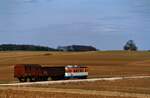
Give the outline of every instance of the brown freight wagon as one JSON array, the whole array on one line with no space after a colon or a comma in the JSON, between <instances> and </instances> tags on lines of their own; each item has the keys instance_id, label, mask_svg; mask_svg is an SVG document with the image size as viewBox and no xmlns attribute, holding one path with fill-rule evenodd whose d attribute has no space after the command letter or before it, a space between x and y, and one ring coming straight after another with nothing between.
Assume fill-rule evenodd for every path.
<instances>
[{"instance_id":1,"label":"brown freight wagon","mask_svg":"<svg viewBox=\"0 0 150 98\"><path fill-rule=\"evenodd\" d=\"M24 82L29 81L31 82L36 81L45 81L49 79L47 78L51 77L52 81L53 80L63 79L64 77L65 71L65 67L42 67L41 65L35 64L21 64L19 65L15 65L14 70L14 77L18 79L20 82Z\"/></svg>"}]
</instances>

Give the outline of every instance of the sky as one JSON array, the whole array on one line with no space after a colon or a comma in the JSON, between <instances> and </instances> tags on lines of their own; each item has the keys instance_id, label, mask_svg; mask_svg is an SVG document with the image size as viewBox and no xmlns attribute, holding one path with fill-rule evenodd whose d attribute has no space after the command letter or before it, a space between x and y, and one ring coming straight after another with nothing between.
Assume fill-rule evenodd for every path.
<instances>
[{"instance_id":1,"label":"sky","mask_svg":"<svg viewBox=\"0 0 150 98\"><path fill-rule=\"evenodd\" d=\"M56 48L58 46L63 46L75 44L80 45L91 45L101 50L118 50L122 49L125 43L129 40L134 40L140 50L149 50L150 48L149 41L150 43L150 0L1 0L0 3L0 44L30 44L47 46Z\"/></svg>"}]
</instances>

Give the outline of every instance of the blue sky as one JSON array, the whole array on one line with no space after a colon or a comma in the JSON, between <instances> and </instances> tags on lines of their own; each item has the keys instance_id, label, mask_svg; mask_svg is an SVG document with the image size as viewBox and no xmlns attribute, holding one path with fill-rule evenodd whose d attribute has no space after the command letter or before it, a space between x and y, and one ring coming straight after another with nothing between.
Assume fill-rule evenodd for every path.
<instances>
[{"instance_id":1,"label":"blue sky","mask_svg":"<svg viewBox=\"0 0 150 98\"><path fill-rule=\"evenodd\" d=\"M150 38L149 40L150 32L150 0L1 0L0 3L0 44L5 44L9 43L16 44L31 44L48 46L53 47L76 44L92 45L102 50L116 50L122 49L123 45L130 39L134 40L138 47L142 50L150 49L150 44L149 46Z\"/></svg>"}]
</instances>

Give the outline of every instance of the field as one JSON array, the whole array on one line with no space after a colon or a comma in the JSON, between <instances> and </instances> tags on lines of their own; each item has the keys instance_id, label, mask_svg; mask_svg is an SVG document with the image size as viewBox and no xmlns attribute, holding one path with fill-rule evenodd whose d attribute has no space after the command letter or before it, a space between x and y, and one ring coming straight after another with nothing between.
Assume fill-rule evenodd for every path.
<instances>
[{"instance_id":1,"label":"field","mask_svg":"<svg viewBox=\"0 0 150 98\"><path fill-rule=\"evenodd\" d=\"M0 98L135 98L133 97L122 97L110 96L112 97L108 96L95 95L85 94L79 94L65 93L56 93L58 92L54 93L48 92L35 91L29 92L31 91L27 91L19 90L21 91L15 90L0 90Z\"/></svg>"},{"instance_id":2,"label":"field","mask_svg":"<svg viewBox=\"0 0 150 98\"><path fill-rule=\"evenodd\" d=\"M115 92L115 91L119 92L134 93L146 94L150 94L150 79L125 79L123 80L106 81L101 81L91 82L87 82L71 83L67 84L69 83L56 84L42 85L35 85L31 87L34 87L49 88L55 88L70 89L81 89L88 90L103 91L110 91ZM32 86L27 86L30 87Z\"/></svg>"},{"instance_id":3,"label":"field","mask_svg":"<svg viewBox=\"0 0 150 98\"><path fill-rule=\"evenodd\" d=\"M89 74L89 78L107 77L124 76L141 76L150 75L150 52L144 52L118 51L86 52L25 52L19 51L21 52L0 52L0 83L9 83L16 82L16 81L13 77L13 65L16 64L41 64L44 66L56 66L61 65L63 66L67 64L84 64L88 66ZM21 91L19 87L20 92L16 92L15 90L19 88L12 87L16 89L9 88L8 90L1 87L0 88L2 88L0 92L0 98L9 98L8 96L15 96L10 98L15 98L17 96L21 98L26 98L22 96L21 96L23 92L28 98L47 98L49 97L56 98L60 97L65 98L92 98L90 97L97 98L149 98L150 94L150 84L149 86L150 79L124 79L126 80L104 81L100 81L89 83L90 82L76 83L63 84L47 85L38 85L30 87L24 87ZM56 92L34 91L29 91L25 90L28 88L33 89L40 89L45 88L43 89L48 89L52 88L58 90L58 91L64 89L64 92ZM93 92L93 94L91 93L79 93L75 90L78 90L82 92ZM69 90L73 90L74 93L65 92L65 89L67 92L67 88ZM100 91L105 91L106 95L102 94L98 94L96 93L100 93ZM115 92L117 92L121 95L116 96ZM36 93L36 97L35 95L34 93ZM110 94L113 93L115 94ZM132 95L129 94L131 93ZM138 94L140 95L135 95ZM125 96L120 96L123 95Z\"/></svg>"}]
</instances>

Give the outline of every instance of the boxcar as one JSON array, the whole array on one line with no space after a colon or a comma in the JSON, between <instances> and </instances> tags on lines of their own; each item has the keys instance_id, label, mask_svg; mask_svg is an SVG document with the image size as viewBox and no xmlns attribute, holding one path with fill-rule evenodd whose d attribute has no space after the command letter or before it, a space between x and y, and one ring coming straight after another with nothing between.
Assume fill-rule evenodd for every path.
<instances>
[{"instance_id":1,"label":"boxcar","mask_svg":"<svg viewBox=\"0 0 150 98\"><path fill-rule=\"evenodd\" d=\"M18 64L20 65L15 65L14 72L14 77L19 79L20 82L26 82L28 80L33 81L37 81L35 80L41 79L39 78L43 76L43 73L41 69L41 66L37 64Z\"/></svg>"},{"instance_id":2,"label":"boxcar","mask_svg":"<svg viewBox=\"0 0 150 98\"><path fill-rule=\"evenodd\" d=\"M59 66L55 67L42 67L42 70L44 75L42 76L46 76L48 79L49 77L53 80L57 80L64 79L65 71L65 67Z\"/></svg>"}]
</instances>

